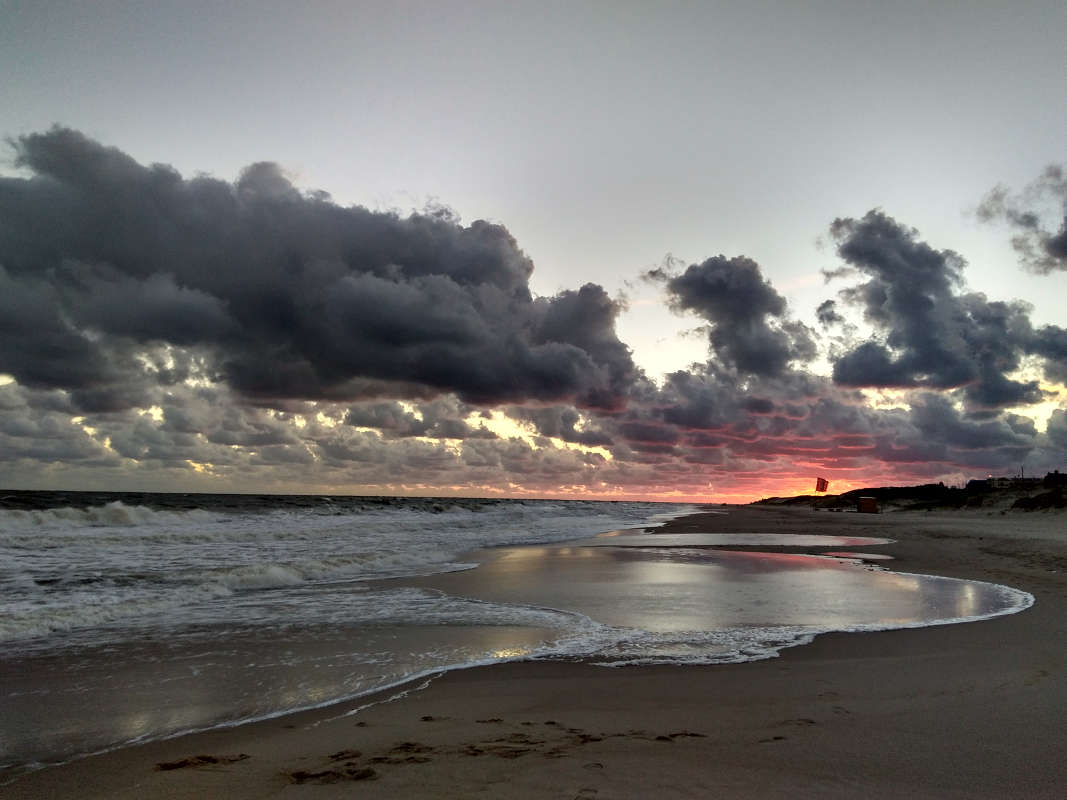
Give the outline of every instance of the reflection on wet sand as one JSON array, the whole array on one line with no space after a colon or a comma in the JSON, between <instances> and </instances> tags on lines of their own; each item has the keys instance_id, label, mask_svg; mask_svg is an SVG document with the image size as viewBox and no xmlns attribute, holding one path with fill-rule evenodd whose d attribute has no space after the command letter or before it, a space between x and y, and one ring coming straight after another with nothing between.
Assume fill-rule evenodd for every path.
<instances>
[{"instance_id":1,"label":"reflection on wet sand","mask_svg":"<svg viewBox=\"0 0 1067 800\"><path fill-rule=\"evenodd\" d=\"M680 547L744 546L761 547L844 547L871 546L891 544L894 540L884 538L810 534L736 533L703 533L699 532L669 533L646 532L641 529L624 529L603 533L582 542L586 546L603 546L620 547L627 546Z\"/></svg>"},{"instance_id":2,"label":"reflection on wet sand","mask_svg":"<svg viewBox=\"0 0 1067 800\"><path fill-rule=\"evenodd\" d=\"M257 717L281 711L316 706L400 680L406 676L478 658L520 658L554 635L554 631L535 627L497 626L433 626L354 625L327 629L310 627L284 633L261 630L227 633L227 646L219 647L218 634L210 630L187 632L178 643L140 640L58 654L33 655L15 664L0 662L3 720L0 726L0 762L44 761L164 734Z\"/></svg>"},{"instance_id":3,"label":"reflection on wet sand","mask_svg":"<svg viewBox=\"0 0 1067 800\"><path fill-rule=\"evenodd\" d=\"M702 544L708 534L650 535L627 533L560 546L508 547L469 554L482 565L467 571L363 584L357 590L344 584L322 584L332 601L319 605L330 612L321 622L255 628L184 626L163 639L130 634L105 647L97 645L0 661L4 725L0 734L0 763L44 760L133 740L311 706L395 683L405 676L496 659L581 656L602 663L709 663L763 658L821 632L882 629L980 618L1022 609L1033 599L1024 593L992 584L871 569L856 560L794 553L728 550ZM381 601L374 607L359 601L373 592ZM888 540L853 540L866 546ZM795 544L776 537L778 547Z\"/></svg>"},{"instance_id":4,"label":"reflection on wet sand","mask_svg":"<svg viewBox=\"0 0 1067 800\"><path fill-rule=\"evenodd\" d=\"M818 553L819 555L833 557L843 558L855 560L870 561L893 560L893 557L887 554L879 553L871 553L847 551L826 551Z\"/></svg>"},{"instance_id":5,"label":"reflection on wet sand","mask_svg":"<svg viewBox=\"0 0 1067 800\"><path fill-rule=\"evenodd\" d=\"M995 585L940 577L903 574L866 568L857 561L790 553L730 551L695 546L704 535L680 534L677 538L691 545L658 547L660 536L613 537L581 546L512 548L484 553L487 563L470 572L436 576L424 582L444 591L494 602L538 605L578 612L607 625L656 632L703 631L743 627L800 627L814 631L855 630L934 624L938 622L995 615L1019 600Z\"/></svg>"}]
</instances>

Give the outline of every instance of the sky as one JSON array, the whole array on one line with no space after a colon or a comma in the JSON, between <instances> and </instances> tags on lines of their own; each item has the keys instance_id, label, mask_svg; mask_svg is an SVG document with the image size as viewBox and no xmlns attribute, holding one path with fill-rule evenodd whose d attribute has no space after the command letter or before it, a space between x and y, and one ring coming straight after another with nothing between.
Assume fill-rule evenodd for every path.
<instances>
[{"instance_id":1,"label":"sky","mask_svg":"<svg viewBox=\"0 0 1067 800\"><path fill-rule=\"evenodd\" d=\"M390 2L0 2L0 332L0 487L620 498L727 501L810 492L818 475L834 490L1067 469L1067 203L1066 8L1061 2L526 3Z\"/></svg>"}]
</instances>

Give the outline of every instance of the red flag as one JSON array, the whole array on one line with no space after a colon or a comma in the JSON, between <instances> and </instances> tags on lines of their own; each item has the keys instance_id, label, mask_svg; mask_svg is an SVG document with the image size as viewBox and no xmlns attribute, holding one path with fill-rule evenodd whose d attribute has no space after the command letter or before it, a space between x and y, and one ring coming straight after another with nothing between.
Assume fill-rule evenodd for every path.
<instances>
[{"instance_id":1,"label":"red flag","mask_svg":"<svg viewBox=\"0 0 1067 800\"><path fill-rule=\"evenodd\" d=\"M826 492L828 489L828 480L821 477L817 477L815 492Z\"/></svg>"}]
</instances>

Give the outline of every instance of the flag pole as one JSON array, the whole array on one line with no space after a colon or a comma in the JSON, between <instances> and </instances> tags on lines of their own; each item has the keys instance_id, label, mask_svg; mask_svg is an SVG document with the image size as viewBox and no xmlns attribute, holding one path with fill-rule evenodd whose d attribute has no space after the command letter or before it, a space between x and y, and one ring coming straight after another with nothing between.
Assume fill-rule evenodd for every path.
<instances>
[{"instance_id":1,"label":"flag pole","mask_svg":"<svg viewBox=\"0 0 1067 800\"><path fill-rule=\"evenodd\" d=\"M828 480L822 477L817 477L815 489L816 495L813 495L812 506L812 511L816 510L816 500L818 493L823 493L827 492L829 484Z\"/></svg>"}]
</instances>

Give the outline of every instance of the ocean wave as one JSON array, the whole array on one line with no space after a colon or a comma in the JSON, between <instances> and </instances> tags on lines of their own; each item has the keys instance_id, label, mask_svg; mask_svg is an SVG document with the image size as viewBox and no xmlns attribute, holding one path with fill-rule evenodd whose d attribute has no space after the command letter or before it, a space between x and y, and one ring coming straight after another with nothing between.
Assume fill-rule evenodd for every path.
<instances>
[{"instance_id":1,"label":"ocean wave","mask_svg":"<svg viewBox=\"0 0 1067 800\"><path fill-rule=\"evenodd\" d=\"M9 604L0 620L0 640L9 642L53 636L83 629L105 626L128 619L156 619L178 608L215 599L232 594L231 590L220 584L202 584L198 586L182 586L168 592L154 592L149 594L141 591L104 593L74 592L67 593L61 602L35 605L25 603Z\"/></svg>"},{"instance_id":2,"label":"ocean wave","mask_svg":"<svg viewBox=\"0 0 1067 800\"><path fill-rule=\"evenodd\" d=\"M351 499L305 498L294 504L283 498L270 507L222 496L212 507L155 508L114 499L98 505L0 509L0 641L125 625L147 625L169 630L206 617L238 624L247 618L266 625L302 614L279 593L330 584L416 576L471 568L461 554L478 548L568 540L641 521L668 508L661 504L566 501L480 501L460 499L446 503L398 498L361 502L355 511ZM232 508L239 500L246 510L236 514ZM343 513L323 512L330 507L342 508ZM214 605L208 614L199 606ZM196 498L181 498L190 505Z\"/></svg>"},{"instance_id":3,"label":"ocean wave","mask_svg":"<svg viewBox=\"0 0 1067 800\"><path fill-rule=\"evenodd\" d=\"M185 511L161 511L138 505L130 506L120 501L113 501L103 505L80 508L70 506L44 509L0 509L0 531L21 530L45 531L108 527L129 528L140 526L151 526L181 524L197 524L213 520L218 516L207 511L196 509Z\"/></svg>"}]
</instances>

